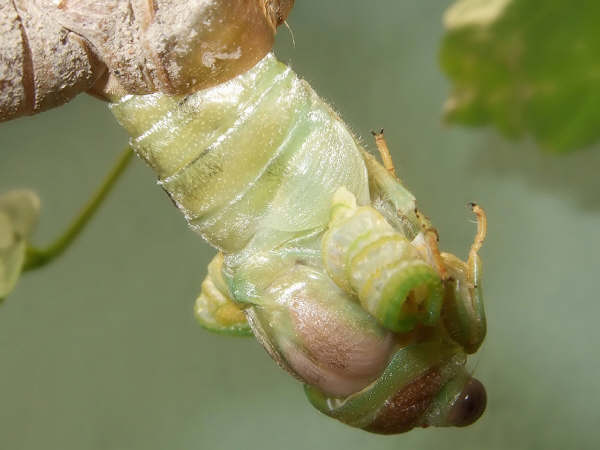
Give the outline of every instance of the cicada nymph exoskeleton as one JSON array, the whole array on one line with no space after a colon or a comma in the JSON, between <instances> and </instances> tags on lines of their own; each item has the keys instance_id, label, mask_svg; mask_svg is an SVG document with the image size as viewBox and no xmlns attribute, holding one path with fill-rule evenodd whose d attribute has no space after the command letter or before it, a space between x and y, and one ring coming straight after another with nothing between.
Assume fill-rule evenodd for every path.
<instances>
[{"instance_id":1,"label":"cicada nymph exoskeleton","mask_svg":"<svg viewBox=\"0 0 600 450\"><path fill-rule=\"evenodd\" d=\"M485 321L480 294L478 249L484 234L483 212L477 209L481 224L478 242L466 263L438 249L435 231L416 209L415 199L393 175L362 149L340 118L303 80L269 54L250 70L225 83L186 96L168 96L158 93L141 96L127 95L113 101L111 111L132 136L132 147L157 173L160 185L184 214L190 226L221 252L211 264L195 309L199 319L208 330L245 335L250 329L276 362L305 383L309 400L321 411L348 424L378 433L397 433L419 426L467 425L477 419L485 406L485 390L465 369L467 354L477 350L485 334Z\"/></svg>"},{"instance_id":2,"label":"cicada nymph exoskeleton","mask_svg":"<svg viewBox=\"0 0 600 450\"><path fill-rule=\"evenodd\" d=\"M0 29L2 33L0 44L0 121L37 113L65 103L81 92L89 92L101 98L110 98L115 95L161 92L172 94L188 93L226 81L255 65L272 47L276 27L284 21L293 5L293 0L49 0L0 0Z\"/></svg>"}]
</instances>

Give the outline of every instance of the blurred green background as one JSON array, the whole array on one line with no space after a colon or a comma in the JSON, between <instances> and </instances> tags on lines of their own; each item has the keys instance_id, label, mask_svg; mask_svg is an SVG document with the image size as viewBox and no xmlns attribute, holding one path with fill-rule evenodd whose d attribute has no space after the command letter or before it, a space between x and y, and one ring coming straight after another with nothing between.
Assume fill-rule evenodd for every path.
<instances>
[{"instance_id":1,"label":"blurred green background","mask_svg":"<svg viewBox=\"0 0 600 450\"><path fill-rule=\"evenodd\" d=\"M308 448L355 449L591 449L600 446L598 401L600 397L598 258L600 251L600 151L583 151L561 156L542 152L530 141L508 142L491 131L475 131L442 125L441 110L450 88L437 63L443 31L440 17L450 2L425 2L421 0L321 2L298 0L289 21L295 35L295 49L285 28L279 31L277 53L338 110L357 134L368 138L371 128L384 127L399 172L440 231L443 248L465 257L475 229L465 203L476 200L488 210L489 236L482 251L489 331L484 347L475 359L477 377L486 385L489 397L487 413L471 428L415 430L405 435L383 437L350 428L317 413L305 399L300 385L278 368L253 339L229 338L206 333L194 322L192 307L213 250L187 229L183 219L155 183L152 173L137 160L81 238L60 260L39 271L26 274L0 309L0 448L14 450L304 449ZM63 108L0 126L0 189L34 187L43 199L42 217L35 243L50 242L93 191L127 140L103 103L83 95Z\"/></svg>"}]
</instances>

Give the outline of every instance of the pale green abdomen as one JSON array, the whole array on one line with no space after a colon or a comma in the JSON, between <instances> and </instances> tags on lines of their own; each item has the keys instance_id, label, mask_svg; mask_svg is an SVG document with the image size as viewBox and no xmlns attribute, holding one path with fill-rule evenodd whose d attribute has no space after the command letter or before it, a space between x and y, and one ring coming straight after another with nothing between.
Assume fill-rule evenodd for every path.
<instances>
[{"instance_id":1,"label":"pale green abdomen","mask_svg":"<svg viewBox=\"0 0 600 450\"><path fill-rule=\"evenodd\" d=\"M185 215L191 227L203 235L209 242L227 252L238 252L257 235L285 237L291 235L326 228L332 195L339 187L344 186L355 194L360 204L369 203L367 173L359 148L352 135L330 107L317 96L307 83L301 80L287 67L268 55L250 71L224 84L184 97L170 97L160 94L141 96L127 96L110 106L114 114L131 135L133 148L157 173L159 182Z\"/></svg>"}]
</instances>

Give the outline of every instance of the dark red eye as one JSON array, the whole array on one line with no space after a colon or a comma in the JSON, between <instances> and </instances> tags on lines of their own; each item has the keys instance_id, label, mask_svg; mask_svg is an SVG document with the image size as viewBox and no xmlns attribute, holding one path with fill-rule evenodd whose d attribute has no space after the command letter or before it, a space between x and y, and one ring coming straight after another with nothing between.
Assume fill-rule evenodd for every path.
<instances>
[{"instance_id":1,"label":"dark red eye","mask_svg":"<svg viewBox=\"0 0 600 450\"><path fill-rule=\"evenodd\" d=\"M459 397L450 412L448 419L450 425L461 427L467 426L475 422L483 413L486 407L487 399L485 388L481 382L471 377L466 383Z\"/></svg>"}]
</instances>

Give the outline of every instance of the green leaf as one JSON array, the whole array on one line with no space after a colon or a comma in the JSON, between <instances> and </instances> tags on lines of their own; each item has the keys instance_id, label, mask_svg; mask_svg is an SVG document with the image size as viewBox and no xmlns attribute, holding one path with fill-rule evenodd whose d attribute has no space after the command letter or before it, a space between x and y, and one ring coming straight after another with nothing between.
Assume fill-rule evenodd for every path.
<instances>
[{"instance_id":1,"label":"green leaf","mask_svg":"<svg viewBox=\"0 0 600 450\"><path fill-rule=\"evenodd\" d=\"M39 216L40 200L34 192L26 190L14 190L0 195L0 301L12 291L22 271L26 254L27 242L34 230Z\"/></svg>"},{"instance_id":2,"label":"green leaf","mask_svg":"<svg viewBox=\"0 0 600 450\"><path fill-rule=\"evenodd\" d=\"M444 113L449 122L475 126L493 124L505 135L515 137L531 134L544 148L564 152L589 146L600 138L600 33L597 28L600 21L600 2L593 0L574 2L563 0L459 0L447 10L444 19L447 31L443 40L440 57L441 66L451 80L452 88Z\"/></svg>"}]
</instances>

